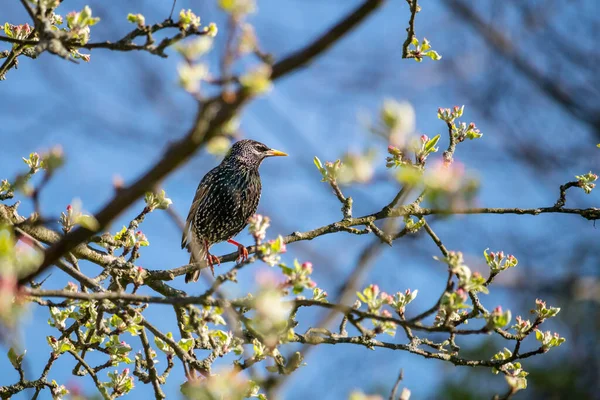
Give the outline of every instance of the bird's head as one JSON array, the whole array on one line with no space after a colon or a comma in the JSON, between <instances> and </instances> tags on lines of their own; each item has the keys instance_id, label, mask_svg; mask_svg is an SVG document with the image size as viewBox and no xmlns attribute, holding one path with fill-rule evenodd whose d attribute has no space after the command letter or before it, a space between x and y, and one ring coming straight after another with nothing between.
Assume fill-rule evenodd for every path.
<instances>
[{"instance_id":1,"label":"bird's head","mask_svg":"<svg viewBox=\"0 0 600 400\"><path fill-rule=\"evenodd\" d=\"M275 156L287 156L286 153L270 148L264 144L253 140L246 139L235 142L225 157L224 162L229 162L234 161L249 165L254 165L258 166L265 158Z\"/></svg>"}]
</instances>

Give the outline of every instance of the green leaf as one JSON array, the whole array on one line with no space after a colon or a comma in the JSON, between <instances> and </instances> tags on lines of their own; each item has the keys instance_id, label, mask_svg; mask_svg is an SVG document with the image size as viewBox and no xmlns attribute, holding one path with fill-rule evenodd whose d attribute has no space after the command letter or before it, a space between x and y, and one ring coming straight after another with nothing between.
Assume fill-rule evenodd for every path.
<instances>
[{"instance_id":1,"label":"green leaf","mask_svg":"<svg viewBox=\"0 0 600 400\"><path fill-rule=\"evenodd\" d=\"M8 352L8 357L11 363L15 369L17 369L21 368L21 365L24 357L26 353L26 349L21 355L17 354L13 347L11 347Z\"/></svg>"},{"instance_id":2,"label":"green leaf","mask_svg":"<svg viewBox=\"0 0 600 400\"><path fill-rule=\"evenodd\" d=\"M440 134L437 135L428 141L425 147L425 152L427 153L436 152L437 150L435 147L437 144L440 138Z\"/></svg>"},{"instance_id":3,"label":"green leaf","mask_svg":"<svg viewBox=\"0 0 600 400\"><path fill-rule=\"evenodd\" d=\"M535 332L536 340L541 341L539 342L543 342L543 334L540 330L536 330Z\"/></svg>"},{"instance_id":4,"label":"green leaf","mask_svg":"<svg viewBox=\"0 0 600 400\"><path fill-rule=\"evenodd\" d=\"M178 343L181 348L185 351L187 352L193 348L195 343L195 340L192 338L182 338Z\"/></svg>"},{"instance_id":5,"label":"green leaf","mask_svg":"<svg viewBox=\"0 0 600 400\"><path fill-rule=\"evenodd\" d=\"M294 270L292 268L288 267L284 264L280 264L280 267L284 275L289 276L293 274L294 272Z\"/></svg>"},{"instance_id":6,"label":"green leaf","mask_svg":"<svg viewBox=\"0 0 600 400\"><path fill-rule=\"evenodd\" d=\"M430 58L435 61L442 59L442 56L435 51L433 50L431 50L426 53L424 53L424 56L426 56Z\"/></svg>"},{"instance_id":7,"label":"green leaf","mask_svg":"<svg viewBox=\"0 0 600 400\"><path fill-rule=\"evenodd\" d=\"M145 25L145 17L141 14L133 14L129 13L127 17L127 20L132 23L135 23L141 26Z\"/></svg>"},{"instance_id":8,"label":"green leaf","mask_svg":"<svg viewBox=\"0 0 600 400\"><path fill-rule=\"evenodd\" d=\"M77 217L75 222L87 229L94 232L98 231L100 229L100 225L98 221L94 216L90 215L81 215Z\"/></svg>"},{"instance_id":9,"label":"green leaf","mask_svg":"<svg viewBox=\"0 0 600 400\"><path fill-rule=\"evenodd\" d=\"M59 353L62 353L66 351L73 350L74 348L70 341L64 341L59 348Z\"/></svg>"},{"instance_id":10,"label":"green leaf","mask_svg":"<svg viewBox=\"0 0 600 400\"><path fill-rule=\"evenodd\" d=\"M362 293L358 292L356 292L357 297L364 303L367 303L368 302L366 298L364 297Z\"/></svg>"},{"instance_id":11,"label":"green leaf","mask_svg":"<svg viewBox=\"0 0 600 400\"><path fill-rule=\"evenodd\" d=\"M324 169L320 160L316 155L313 160L314 163L317 168L322 174L324 173Z\"/></svg>"}]
</instances>

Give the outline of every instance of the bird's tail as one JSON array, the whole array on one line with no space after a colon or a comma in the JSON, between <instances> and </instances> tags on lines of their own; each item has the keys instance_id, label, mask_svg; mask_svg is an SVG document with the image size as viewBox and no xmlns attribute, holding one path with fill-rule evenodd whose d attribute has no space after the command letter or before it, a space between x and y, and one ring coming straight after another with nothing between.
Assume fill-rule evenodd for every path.
<instances>
[{"instance_id":1,"label":"bird's tail","mask_svg":"<svg viewBox=\"0 0 600 400\"><path fill-rule=\"evenodd\" d=\"M190 252L190 257L189 264L195 264L196 267L197 268L185 274L185 283L194 282L198 281L201 271L202 266L206 259L207 254L203 246L196 242L195 240L188 248Z\"/></svg>"}]
</instances>

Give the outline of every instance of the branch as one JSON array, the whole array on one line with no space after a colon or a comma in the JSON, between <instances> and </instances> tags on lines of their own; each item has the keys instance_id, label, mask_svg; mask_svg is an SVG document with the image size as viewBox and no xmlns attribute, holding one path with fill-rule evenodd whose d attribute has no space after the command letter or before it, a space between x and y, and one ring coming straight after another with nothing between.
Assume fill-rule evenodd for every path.
<instances>
[{"instance_id":1,"label":"branch","mask_svg":"<svg viewBox=\"0 0 600 400\"><path fill-rule=\"evenodd\" d=\"M201 296L177 297L166 297L139 295L117 292L87 293L56 290L24 289L24 294L29 296L49 298L63 298L77 300L92 301L109 300L115 302L143 304L144 303L175 305L181 306L186 305L222 306L230 305L236 307L252 308L252 303L249 299L231 300L218 300ZM353 315L361 319L370 319L385 322L391 322L399 326L407 326L415 330L430 332L452 332L459 335L467 335L489 333L489 329L483 328L479 329L461 330L451 326L427 326L413 320L404 320L362 311L342 304L329 303L308 299L297 299L289 302L295 307L319 307L324 308L347 315ZM516 336L512 339L517 340Z\"/></svg>"},{"instance_id":2,"label":"branch","mask_svg":"<svg viewBox=\"0 0 600 400\"><path fill-rule=\"evenodd\" d=\"M398 378L397 378L390 395L389 400L395 400L397 391L399 387L400 383L403 379L403 371L401 368Z\"/></svg>"},{"instance_id":3,"label":"branch","mask_svg":"<svg viewBox=\"0 0 600 400\"><path fill-rule=\"evenodd\" d=\"M158 376L151 353L151 348L146 334L145 329L140 329L140 339L144 350L145 358L147 365L148 373L154 389L155 395L156 400L166 399L166 396L160 386Z\"/></svg>"},{"instance_id":4,"label":"branch","mask_svg":"<svg viewBox=\"0 0 600 400\"><path fill-rule=\"evenodd\" d=\"M114 43L109 41L101 42L87 43L83 45L77 45L78 48L92 49L99 48L120 51L145 51L165 58L168 56L163 52L166 48L190 36L200 36L205 35L209 32L192 27L190 27L186 30L181 30L175 36L165 38L156 46L152 34L168 28L175 28L180 29L179 24L169 18L159 23L149 26L139 27L133 30L121 39ZM140 45L132 42L139 37L146 37L146 42Z\"/></svg>"},{"instance_id":5,"label":"branch","mask_svg":"<svg viewBox=\"0 0 600 400\"><path fill-rule=\"evenodd\" d=\"M37 393L46 387L52 387L50 383L47 382L47 376L53 364L58 358L53 352L49 358L40 377L33 381L29 381L22 379L24 378L22 375L18 383L8 386L0 386L0 398L5 399L10 399L14 395L26 389L31 388L35 388Z\"/></svg>"},{"instance_id":6,"label":"branch","mask_svg":"<svg viewBox=\"0 0 600 400\"><path fill-rule=\"evenodd\" d=\"M312 345L329 344L335 345L338 344L350 344L361 345L370 348L379 347L394 350L402 350L428 358L446 361L458 366L483 367L497 367L516 360L528 358L535 355L544 353L546 351L541 347L536 350L518 355L514 355L504 360L472 360L463 358L447 353L435 353L410 345L385 342L360 336L350 337L315 337L312 335L303 335L295 333L290 342L295 342Z\"/></svg>"},{"instance_id":7,"label":"branch","mask_svg":"<svg viewBox=\"0 0 600 400\"><path fill-rule=\"evenodd\" d=\"M35 18L34 13L31 7L27 1L28 0L20 0L21 3L25 9L32 20L34 22L35 22Z\"/></svg>"},{"instance_id":8,"label":"branch","mask_svg":"<svg viewBox=\"0 0 600 400\"><path fill-rule=\"evenodd\" d=\"M12 38L0 35L0 41L16 44L25 45L37 45L39 41L35 40L29 40Z\"/></svg>"},{"instance_id":9,"label":"branch","mask_svg":"<svg viewBox=\"0 0 600 400\"><path fill-rule=\"evenodd\" d=\"M572 181L560 186L560 194L559 198L555 204L554 207L561 208L566 204L566 192L569 188L576 187L580 187L580 183L577 181Z\"/></svg>"},{"instance_id":10,"label":"branch","mask_svg":"<svg viewBox=\"0 0 600 400\"><path fill-rule=\"evenodd\" d=\"M94 382L98 390L102 396L106 400L111 400L112 398L108 393L100 380L99 380L97 375L93 368L92 369L89 365L77 352L72 350L67 350L84 368L88 373Z\"/></svg>"},{"instance_id":11,"label":"branch","mask_svg":"<svg viewBox=\"0 0 600 400\"><path fill-rule=\"evenodd\" d=\"M284 243L289 244L299 241L310 240L325 235L340 232L350 232L356 234L368 233L361 231L351 231L351 227L361 225L368 225L377 220L394 217L437 215L494 214L537 215L547 213L574 214L579 215L589 220L600 220L600 209L592 207L585 209L571 209L554 206L528 209L514 208L483 208L461 209L433 209L417 207L401 207L391 210L385 207L380 212L346 220L339 221L305 232L295 232L283 238ZM119 261L118 257L113 256L94 249L86 245L79 245L72 251L76 257L88 260L105 267ZM157 270L147 271L149 284L164 280L171 280L197 268L197 265L188 264L183 266L167 270ZM60 237L58 233L41 226L21 225L20 228L36 239L48 244L57 242ZM17 215L15 208L0 204L0 221L12 225L22 224L26 219ZM233 252L220 257L222 262L235 261L238 256L238 252ZM256 246L249 246L248 250L251 255L256 252ZM26 283L29 279L22 278ZM37 271L35 277L41 272Z\"/></svg>"},{"instance_id":12,"label":"branch","mask_svg":"<svg viewBox=\"0 0 600 400\"><path fill-rule=\"evenodd\" d=\"M402 51L402 58L407 59L405 58L410 58L408 54L408 50L411 43L415 35L415 30L414 26L415 18L419 8L417 0L406 0L409 6L411 14L409 21L409 25L407 29L407 37L403 44Z\"/></svg>"}]
</instances>

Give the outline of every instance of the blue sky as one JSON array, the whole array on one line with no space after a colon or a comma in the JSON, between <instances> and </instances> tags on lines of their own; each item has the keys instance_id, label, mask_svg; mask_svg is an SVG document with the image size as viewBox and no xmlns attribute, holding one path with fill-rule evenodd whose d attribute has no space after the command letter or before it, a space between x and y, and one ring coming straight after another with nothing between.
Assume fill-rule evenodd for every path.
<instances>
[{"instance_id":1,"label":"blue sky","mask_svg":"<svg viewBox=\"0 0 600 400\"><path fill-rule=\"evenodd\" d=\"M332 161L348 150L360 151L372 146L378 153L377 174L383 176L386 144L369 133L360 116L376 116L385 97L412 102L417 116L417 131L431 136L442 133L441 147L447 146L444 124L436 118L436 108L465 103L465 121L475 121L485 136L482 140L462 143L455 157L478 175L481 185L478 204L497 207L533 207L553 205L558 193L558 186L599 165L597 156L558 170L536 171L519 165L508 152L502 124L483 117L489 113L484 102L474 102L465 87L483 77L495 60L485 53L463 51L459 44L472 38L437 1L424 6L417 19L417 36L425 35L444 58L441 62L401 60L408 12L405 2L391 2L309 67L279 81L272 91L243 109L240 134L291 154L285 159L268 159L261 168L264 190L259 210L274 220L268 236L308 230L340 219L339 204L312 164L313 156ZM94 50L91 63L75 65L45 53L37 60L22 59L17 70L11 70L2 84L0 178L11 178L25 168L20 157L61 144L68 160L42 194L43 210L47 215L58 215L75 198L81 199L85 210L95 212L113 195L112 180L116 174L129 183L159 159L165 145L185 134L192 121L196 103L176 85L178 57L172 52L167 60L143 53L122 53ZM555 253L566 253L575 239L598 237L590 222L570 215L540 216L469 216L437 221L433 226L449 249L463 251L472 269L485 271L481 253L488 247L514 253L525 267L508 271L484 302L489 308L501 303L516 315L528 312L521 299L532 305L537 293L521 293L518 298L502 286L536 277L562 276L569 267L561 258L549 272L539 268ZM404 368L405 381L416 399L434 395L438 383L449 374L463 373L438 362L403 353L339 345L314 349L303 368L291 378L285 398L343 399L353 389L391 388L400 368ZM360 2L274 1L259 1L259 13L251 18L263 49L279 57L297 49ZM364 281L377 283L387 292L418 288L419 296L409 309L416 313L429 307L443 289L446 269L431 258L438 250L426 237L401 240L385 250ZM288 246L287 260L312 260L318 285L333 294L355 264L358 255L369 241L342 233ZM87 4L103 19L92 31L92 40L118 39L132 27L125 22L127 12L142 12L148 22L162 20L170 10L169 2L135 1L105 9L98 2L67 1L60 9L63 14ZM186 264L187 254L179 248L180 234L166 214L156 211L141 226L152 246L143 250L139 264L151 269L166 269ZM521 121L524 136L557 146L573 137L594 147L595 143L586 131L546 101L540 100L527 111L532 121ZM178 213L185 216L200 178L220 160L201 152L162 183ZM33 378L50 353L44 337L52 332L47 325L47 311L35 306L21 329ZM391 179L343 189L355 199L355 216L377 211L399 190ZM179 1L176 9L191 8L206 22L223 22L213 2ZM175 330L169 308L153 305L146 313L149 320L165 330ZM71 359L61 356L49 376L65 384L73 381ZM227 286L232 294L245 294L258 271L269 268L258 264L240 274L240 286ZM21 23L26 18L16 1L0 11L0 22ZM572 191L568 203L584 207L597 203L597 198ZM113 233L139 212L142 207L139 201L111 226ZM164 390L174 398L183 375L177 366ZM0 357L0 370L10 371L0 378L0 385L12 383L18 379L5 358ZM540 123L570 127L569 135L537 129ZM172 284L192 294L202 293L204 286L185 286L181 277ZM66 278L55 270L47 286L62 287ZM449 63L465 70L467 75L449 80ZM151 387L139 383L135 393L141 398L151 393ZM215 254L232 251L229 244L215 245ZM83 271L95 276L98 266L82 264ZM503 386L503 379L490 374L489 384ZM20 210L25 216L31 209L31 203L25 200ZM91 390L93 384L88 377L76 381ZM223 28L214 46L218 51L224 42ZM521 90L534 90L526 83L514 78ZM251 240L245 231L239 237L244 244ZM510 115L506 104L495 111ZM313 313L301 310L300 315L314 318ZM215 67L216 52L207 59ZM593 268L583 265L583 271L593 274ZM563 232L560 241L552 232ZM541 250L539 243L551 244ZM394 340L404 340L399 333Z\"/></svg>"}]
</instances>

